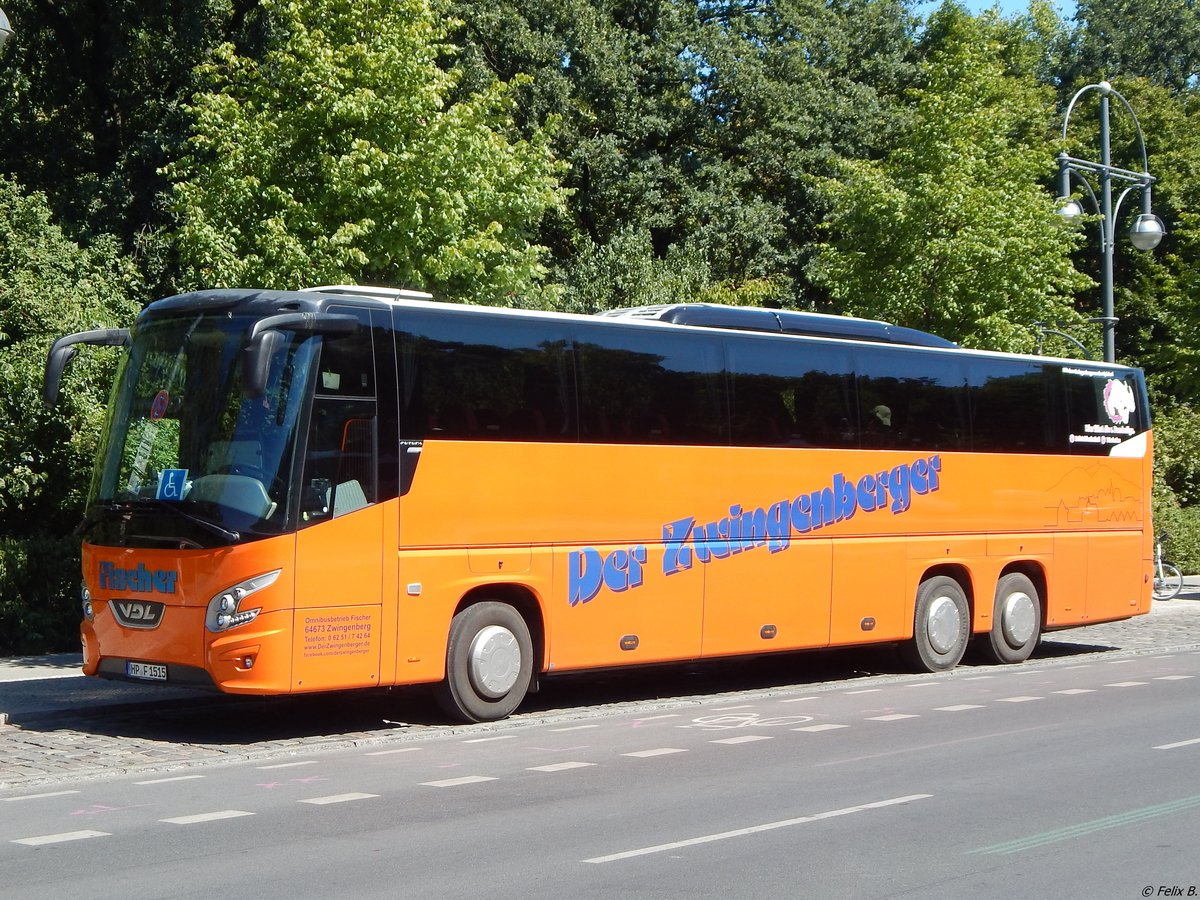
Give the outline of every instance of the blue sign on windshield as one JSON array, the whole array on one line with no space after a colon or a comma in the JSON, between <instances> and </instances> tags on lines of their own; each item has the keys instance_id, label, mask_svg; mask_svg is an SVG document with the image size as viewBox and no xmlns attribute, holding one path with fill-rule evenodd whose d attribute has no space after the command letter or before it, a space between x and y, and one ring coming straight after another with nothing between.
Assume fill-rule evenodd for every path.
<instances>
[{"instance_id":1,"label":"blue sign on windshield","mask_svg":"<svg viewBox=\"0 0 1200 900\"><path fill-rule=\"evenodd\" d=\"M189 469L165 469L160 474L156 494L156 499L170 501L182 501Z\"/></svg>"}]
</instances>

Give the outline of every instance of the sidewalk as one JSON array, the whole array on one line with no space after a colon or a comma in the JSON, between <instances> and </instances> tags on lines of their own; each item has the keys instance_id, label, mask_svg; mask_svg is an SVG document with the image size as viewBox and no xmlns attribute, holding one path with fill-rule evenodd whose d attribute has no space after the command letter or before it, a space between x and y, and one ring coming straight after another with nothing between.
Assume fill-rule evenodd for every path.
<instances>
[{"instance_id":1,"label":"sidewalk","mask_svg":"<svg viewBox=\"0 0 1200 900\"><path fill-rule=\"evenodd\" d=\"M76 652L0 659L0 725L19 708L28 708L36 693L57 699L56 707L73 695L77 696L80 705L96 701L108 703L197 695L196 689L97 680L81 675L82 656ZM1153 601L1149 615L1114 623L1084 626L1048 633L1042 642L1092 645L1099 648L1150 649L1200 644L1200 576L1187 576L1182 594L1170 601ZM17 682L31 682L19 688L5 687ZM52 683L62 679L77 679L72 683Z\"/></svg>"},{"instance_id":2,"label":"sidewalk","mask_svg":"<svg viewBox=\"0 0 1200 900\"><path fill-rule=\"evenodd\" d=\"M187 688L105 681L80 675L78 654L0 659L0 792L111 774L171 771L237 760L270 758L342 747L392 744L400 733L414 738L439 719L428 703L431 719L424 719L419 702L406 705L396 695L346 694L307 696L297 704L284 697L265 705L261 698L235 698ZM1155 601L1149 614L1121 622L1068 629L1046 635L1028 665L1053 665L1063 657L1081 660L1114 652L1145 654L1200 650L1200 579L1188 579L1184 593L1173 601ZM572 696L581 713L591 702L584 691ZM814 675L820 677L821 660L832 655L813 655ZM608 696L601 705L624 702L622 697ZM205 714L214 707L220 715Z\"/></svg>"}]
</instances>

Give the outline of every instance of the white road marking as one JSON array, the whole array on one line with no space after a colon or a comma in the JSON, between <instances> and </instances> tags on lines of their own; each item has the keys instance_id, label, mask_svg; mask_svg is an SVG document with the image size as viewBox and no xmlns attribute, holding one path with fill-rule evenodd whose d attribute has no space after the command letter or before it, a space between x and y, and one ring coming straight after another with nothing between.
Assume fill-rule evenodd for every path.
<instances>
[{"instance_id":1,"label":"white road marking","mask_svg":"<svg viewBox=\"0 0 1200 900\"><path fill-rule=\"evenodd\" d=\"M905 685L906 687L913 688L918 688L938 685L941 682L922 682L918 683L913 683Z\"/></svg>"},{"instance_id":2,"label":"white road marking","mask_svg":"<svg viewBox=\"0 0 1200 900\"><path fill-rule=\"evenodd\" d=\"M1142 686L1149 684L1146 682L1132 681L1106 684L1105 687L1119 687Z\"/></svg>"},{"instance_id":3,"label":"white road marking","mask_svg":"<svg viewBox=\"0 0 1200 900\"><path fill-rule=\"evenodd\" d=\"M1192 739L1153 747L1153 749L1166 750L1176 749L1176 748L1193 745L1200 744L1200 738Z\"/></svg>"},{"instance_id":4,"label":"white road marking","mask_svg":"<svg viewBox=\"0 0 1200 900\"><path fill-rule=\"evenodd\" d=\"M771 736L761 735L742 735L723 739L717 739L710 741L710 743L731 745L768 740L772 739Z\"/></svg>"},{"instance_id":5,"label":"white road marking","mask_svg":"<svg viewBox=\"0 0 1200 900\"><path fill-rule=\"evenodd\" d=\"M237 810L224 810L207 813L161 819L160 822L171 824L187 825L254 815L252 812Z\"/></svg>"},{"instance_id":6,"label":"white road marking","mask_svg":"<svg viewBox=\"0 0 1200 900\"><path fill-rule=\"evenodd\" d=\"M611 862L663 852L731 838L745 836L782 828L911 802L932 797L928 794L914 794L805 816L667 843L583 860L583 862L598 864Z\"/></svg>"},{"instance_id":7,"label":"white road marking","mask_svg":"<svg viewBox=\"0 0 1200 900\"><path fill-rule=\"evenodd\" d=\"M345 794L331 795L322 797L303 799L296 802L316 805L323 805L355 801L360 800L377 798L381 795L365 793L343 793Z\"/></svg>"},{"instance_id":8,"label":"white road marking","mask_svg":"<svg viewBox=\"0 0 1200 900\"><path fill-rule=\"evenodd\" d=\"M1063 690L1052 692L1056 694L1067 695L1075 695L1095 692L1095 689L1066 689Z\"/></svg>"},{"instance_id":9,"label":"white road marking","mask_svg":"<svg viewBox=\"0 0 1200 900\"><path fill-rule=\"evenodd\" d=\"M997 702L1019 703L1039 700L1044 698L1033 696L1013 696L1015 697L1002 698L998 698Z\"/></svg>"},{"instance_id":10,"label":"white road marking","mask_svg":"<svg viewBox=\"0 0 1200 900\"><path fill-rule=\"evenodd\" d=\"M844 693L848 696L872 693L877 692L882 692L883 688L872 688L871 689L867 689L852 691L848 691Z\"/></svg>"},{"instance_id":11,"label":"white road marking","mask_svg":"<svg viewBox=\"0 0 1200 900\"><path fill-rule=\"evenodd\" d=\"M685 752L687 751L681 748L658 748L621 754L623 756L639 758L646 758Z\"/></svg>"},{"instance_id":12,"label":"white road marking","mask_svg":"<svg viewBox=\"0 0 1200 900\"><path fill-rule=\"evenodd\" d=\"M269 770L290 768L306 766L316 764L318 760L308 760L268 765L256 767L260 770Z\"/></svg>"},{"instance_id":13,"label":"white road marking","mask_svg":"<svg viewBox=\"0 0 1200 900\"><path fill-rule=\"evenodd\" d=\"M1154 680L1181 680L1193 678L1193 675L1188 675L1176 674L1178 675L1156 676Z\"/></svg>"},{"instance_id":14,"label":"white road marking","mask_svg":"<svg viewBox=\"0 0 1200 900\"><path fill-rule=\"evenodd\" d=\"M550 773L585 767L595 766L596 763L572 761L558 763L545 765L541 766L529 767L528 771L536 771Z\"/></svg>"},{"instance_id":15,"label":"white road marking","mask_svg":"<svg viewBox=\"0 0 1200 900\"><path fill-rule=\"evenodd\" d=\"M644 723L661 720L679 717L680 714L666 714L662 715L647 717L636 719L632 723L634 727L639 726Z\"/></svg>"},{"instance_id":16,"label":"white road marking","mask_svg":"<svg viewBox=\"0 0 1200 900\"><path fill-rule=\"evenodd\" d=\"M462 777L434 781L422 783L422 786L443 787L452 787L493 781L497 778L486 776L464 776Z\"/></svg>"},{"instance_id":17,"label":"white road marking","mask_svg":"<svg viewBox=\"0 0 1200 900\"><path fill-rule=\"evenodd\" d=\"M814 733L850 727L842 724L825 723L816 725L800 727L791 730L801 732L812 732Z\"/></svg>"},{"instance_id":18,"label":"white road marking","mask_svg":"<svg viewBox=\"0 0 1200 900\"><path fill-rule=\"evenodd\" d=\"M29 846L38 846L112 835L109 833L91 830L76 831L14 840L10 842Z\"/></svg>"},{"instance_id":19,"label":"white road marking","mask_svg":"<svg viewBox=\"0 0 1200 900\"><path fill-rule=\"evenodd\" d=\"M868 720L886 722L897 721L905 719L918 717L920 717L914 714L890 714L878 716L868 717Z\"/></svg>"},{"instance_id":20,"label":"white road marking","mask_svg":"<svg viewBox=\"0 0 1200 900\"><path fill-rule=\"evenodd\" d=\"M417 747L405 747L402 748L368 752L368 753L363 754L369 756L383 756L418 751L423 748Z\"/></svg>"},{"instance_id":21,"label":"white road marking","mask_svg":"<svg viewBox=\"0 0 1200 900\"><path fill-rule=\"evenodd\" d=\"M712 712L723 712L727 711L754 708L753 704L743 704L743 705L713 708Z\"/></svg>"},{"instance_id":22,"label":"white road marking","mask_svg":"<svg viewBox=\"0 0 1200 900\"><path fill-rule=\"evenodd\" d=\"M810 695L802 697L785 699L780 701L782 703L792 703L801 702L818 699L819 697Z\"/></svg>"},{"instance_id":23,"label":"white road marking","mask_svg":"<svg viewBox=\"0 0 1200 900\"><path fill-rule=\"evenodd\" d=\"M139 786L160 784L191 780L201 779L206 776L196 774L192 775L177 776L136 782L133 783Z\"/></svg>"},{"instance_id":24,"label":"white road marking","mask_svg":"<svg viewBox=\"0 0 1200 900\"><path fill-rule=\"evenodd\" d=\"M959 704L955 705L935 708L935 711L948 711L953 712L984 708L984 705L974 704Z\"/></svg>"},{"instance_id":25,"label":"white road marking","mask_svg":"<svg viewBox=\"0 0 1200 900\"><path fill-rule=\"evenodd\" d=\"M588 724L582 725L553 729L550 729L551 732L557 733L591 729L597 728L600 726L596 724Z\"/></svg>"},{"instance_id":26,"label":"white road marking","mask_svg":"<svg viewBox=\"0 0 1200 900\"><path fill-rule=\"evenodd\" d=\"M473 744L506 740L515 739L516 735L501 735L499 736L492 736L465 740L460 743L465 744Z\"/></svg>"},{"instance_id":27,"label":"white road marking","mask_svg":"<svg viewBox=\"0 0 1200 900\"><path fill-rule=\"evenodd\" d=\"M0 801L7 802L15 802L25 800L41 799L80 793L80 790L63 790L59 791L42 793L12 797L0 798Z\"/></svg>"}]
</instances>

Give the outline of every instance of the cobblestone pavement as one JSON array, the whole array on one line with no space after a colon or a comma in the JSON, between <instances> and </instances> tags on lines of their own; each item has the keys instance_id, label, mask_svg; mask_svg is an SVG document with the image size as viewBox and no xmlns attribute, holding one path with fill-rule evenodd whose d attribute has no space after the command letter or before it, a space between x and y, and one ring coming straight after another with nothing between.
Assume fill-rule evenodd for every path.
<instances>
[{"instance_id":1,"label":"cobblestone pavement","mask_svg":"<svg viewBox=\"0 0 1200 900\"><path fill-rule=\"evenodd\" d=\"M877 649L812 654L810 664L746 663L715 670L683 671L651 680L609 675L583 680L556 680L533 699L532 709L501 724L452 728L438 724L438 716L422 693L408 691L342 694L268 700L202 695L97 708L88 702L105 684L77 678L9 679L4 689L79 692L74 709L68 696L53 711L14 717L13 724L0 724L0 795L27 792L40 786L107 775L154 773L239 760L275 758L357 746L391 744L476 730L516 728L552 717L581 718L610 714L614 709L696 705L715 694L737 690L765 694L785 691L800 677L808 690L831 688L847 679L868 676L899 677ZM1185 594L1173 601L1155 602L1150 615L1123 622L1059 631L1046 636L1030 665L1048 665L1065 656L1076 658L1115 652L1126 654L1200 649L1200 579L1190 579ZM646 682L653 681L664 692L658 695Z\"/></svg>"}]
</instances>

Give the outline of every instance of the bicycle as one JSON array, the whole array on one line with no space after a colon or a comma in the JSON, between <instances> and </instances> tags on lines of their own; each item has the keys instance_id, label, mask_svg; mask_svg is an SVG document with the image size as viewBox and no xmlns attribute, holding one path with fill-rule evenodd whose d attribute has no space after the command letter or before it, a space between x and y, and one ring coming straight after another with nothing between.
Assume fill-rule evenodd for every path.
<instances>
[{"instance_id":1,"label":"bicycle","mask_svg":"<svg viewBox=\"0 0 1200 900\"><path fill-rule=\"evenodd\" d=\"M1155 565L1152 594L1155 600L1169 600L1175 597L1181 592L1183 585L1183 576L1179 568L1165 560L1163 556L1163 545L1170 540L1170 535L1163 531L1156 539L1155 552Z\"/></svg>"}]
</instances>

